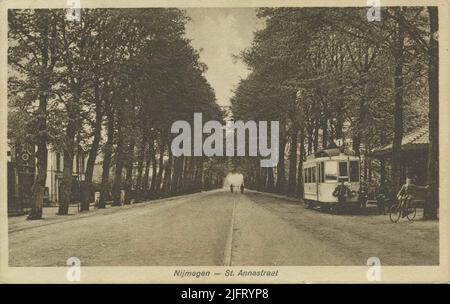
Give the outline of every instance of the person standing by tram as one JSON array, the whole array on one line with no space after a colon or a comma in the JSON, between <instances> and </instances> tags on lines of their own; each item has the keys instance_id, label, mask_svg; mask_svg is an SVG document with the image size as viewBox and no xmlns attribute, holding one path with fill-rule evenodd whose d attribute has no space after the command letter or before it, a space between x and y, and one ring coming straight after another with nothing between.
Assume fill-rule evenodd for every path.
<instances>
[{"instance_id":1,"label":"person standing by tram","mask_svg":"<svg viewBox=\"0 0 450 304\"><path fill-rule=\"evenodd\" d=\"M233 193L233 189L234 187L232 183L230 186L230 190L232 194Z\"/></svg>"},{"instance_id":2,"label":"person standing by tram","mask_svg":"<svg viewBox=\"0 0 450 304\"><path fill-rule=\"evenodd\" d=\"M346 198L351 195L349 194L351 193L349 188L345 185L344 181L340 181L340 183L335 189L332 194L333 196L338 198L338 203L341 205L346 203Z\"/></svg>"}]
</instances>

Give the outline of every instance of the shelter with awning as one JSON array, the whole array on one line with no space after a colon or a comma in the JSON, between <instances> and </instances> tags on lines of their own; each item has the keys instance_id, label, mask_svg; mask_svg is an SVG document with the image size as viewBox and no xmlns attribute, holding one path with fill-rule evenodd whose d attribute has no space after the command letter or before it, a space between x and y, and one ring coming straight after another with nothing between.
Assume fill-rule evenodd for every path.
<instances>
[{"instance_id":1,"label":"shelter with awning","mask_svg":"<svg viewBox=\"0 0 450 304\"><path fill-rule=\"evenodd\" d=\"M402 181L405 181L408 175L413 175L417 176L417 183L424 185L427 179L428 146L429 144L429 131L428 126L424 126L413 131L407 134L403 137L401 146L402 160L401 166L402 170L402 176L401 174ZM379 159L381 161L390 163L392 156L392 143L391 143L381 148L372 151L369 156Z\"/></svg>"}]
</instances>

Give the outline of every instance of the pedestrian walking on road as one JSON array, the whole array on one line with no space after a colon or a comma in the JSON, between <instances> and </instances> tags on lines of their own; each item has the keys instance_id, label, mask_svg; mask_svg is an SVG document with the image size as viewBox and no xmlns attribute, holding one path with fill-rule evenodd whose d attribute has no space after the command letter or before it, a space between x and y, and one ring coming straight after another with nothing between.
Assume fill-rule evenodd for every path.
<instances>
[{"instance_id":1,"label":"pedestrian walking on road","mask_svg":"<svg viewBox=\"0 0 450 304\"><path fill-rule=\"evenodd\" d=\"M241 194L245 193L244 192L244 186L245 185L241 184L240 189Z\"/></svg>"},{"instance_id":2,"label":"pedestrian walking on road","mask_svg":"<svg viewBox=\"0 0 450 304\"><path fill-rule=\"evenodd\" d=\"M230 190L232 194L233 193L233 189L234 187L232 183L230 186Z\"/></svg>"}]
</instances>

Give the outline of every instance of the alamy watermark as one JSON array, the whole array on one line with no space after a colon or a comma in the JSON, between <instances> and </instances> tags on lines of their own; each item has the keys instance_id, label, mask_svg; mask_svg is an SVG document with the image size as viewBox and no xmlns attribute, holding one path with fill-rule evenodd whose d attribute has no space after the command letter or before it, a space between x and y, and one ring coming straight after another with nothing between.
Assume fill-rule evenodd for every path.
<instances>
[{"instance_id":1,"label":"alamy watermark","mask_svg":"<svg viewBox=\"0 0 450 304\"><path fill-rule=\"evenodd\" d=\"M263 157L260 161L261 167L275 167L279 159L279 121L270 121L270 129L268 121L248 121L244 123L243 121L228 121L224 127L219 121L208 121L203 125L202 113L194 113L194 124L193 129L188 121L180 120L173 123L171 129L171 133L178 134L173 140L171 144L171 151L174 156L244 156ZM203 140L203 134L210 134L210 135ZM246 133L248 133L248 146L246 145L247 139ZM270 135L270 147L268 144L268 138ZM225 139L225 149L224 146L224 137Z\"/></svg>"},{"instance_id":2,"label":"alamy watermark","mask_svg":"<svg viewBox=\"0 0 450 304\"><path fill-rule=\"evenodd\" d=\"M67 5L71 8L67 9L66 15L66 19L69 21L75 21L79 22L81 18L81 0L67 0Z\"/></svg>"},{"instance_id":3,"label":"alamy watermark","mask_svg":"<svg viewBox=\"0 0 450 304\"><path fill-rule=\"evenodd\" d=\"M66 279L70 282L79 282L81 279L81 262L79 258L75 257L70 257L66 262L67 266L70 266L66 273Z\"/></svg>"},{"instance_id":4,"label":"alamy watermark","mask_svg":"<svg viewBox=\"0 0 450 304\"><path fill-rule=\"evenodd\" d=\"M367 270L366 277L369 282L380 282L381 280L381 262L379 258L377 257L370 257L367 261L367 266L369 266L369 269Z\"/></svg>"},{"instance_id":5,"label":"alamy watermark","mask_svg":"<svg viewBox=\"0 0 450 304\"><path fill-rule=\"evenodd\" d=\"M367 19L369 22L378 21L378 22L381 21L381 0L367 0L367 6L369 6L370 7L367 12Z\"/></svg>"}]
</instances>

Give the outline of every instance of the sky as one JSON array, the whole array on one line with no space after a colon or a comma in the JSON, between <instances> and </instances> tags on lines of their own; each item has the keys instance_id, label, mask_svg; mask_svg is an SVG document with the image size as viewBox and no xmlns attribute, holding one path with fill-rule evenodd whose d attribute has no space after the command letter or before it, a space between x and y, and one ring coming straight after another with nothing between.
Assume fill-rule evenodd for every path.
<instances>
[{"instance_id":1,"label":"sky","mask_svg":"<svg viewBox=\"0 0 450 304\"><path fill-rule=\"evenodd\" d=\"M239 173L228 173L224 181L224 187L227 188L231 186L229 185L233 185L235 187L239 187L244 181L243 175ZM233 190L238 191L240 190L236 188Z\"/></svg>"},{"instance_id":2,"label":"sky","mask_svg":"<svg viewBox=\"0 0 450 304\"><path fill-rule=\"evenodd\" d=\"M197 50L201 50L200 55L200 61L204 63L208 66L208 70L205 75L208 81L214 89L216 94L217 103L222 106L229 106L232 95L232 91L237 85L240 79L246 77L249 72L246 65L242 61L233 59L233 55L238 55L241 51L250 46L254 36L254 32L264 26L264 23L256 17L256 12L254 8L186 8L187 15L192 19L186 26L186 36L192 40L192 44Z\"/></svg>"}]
</instances>

